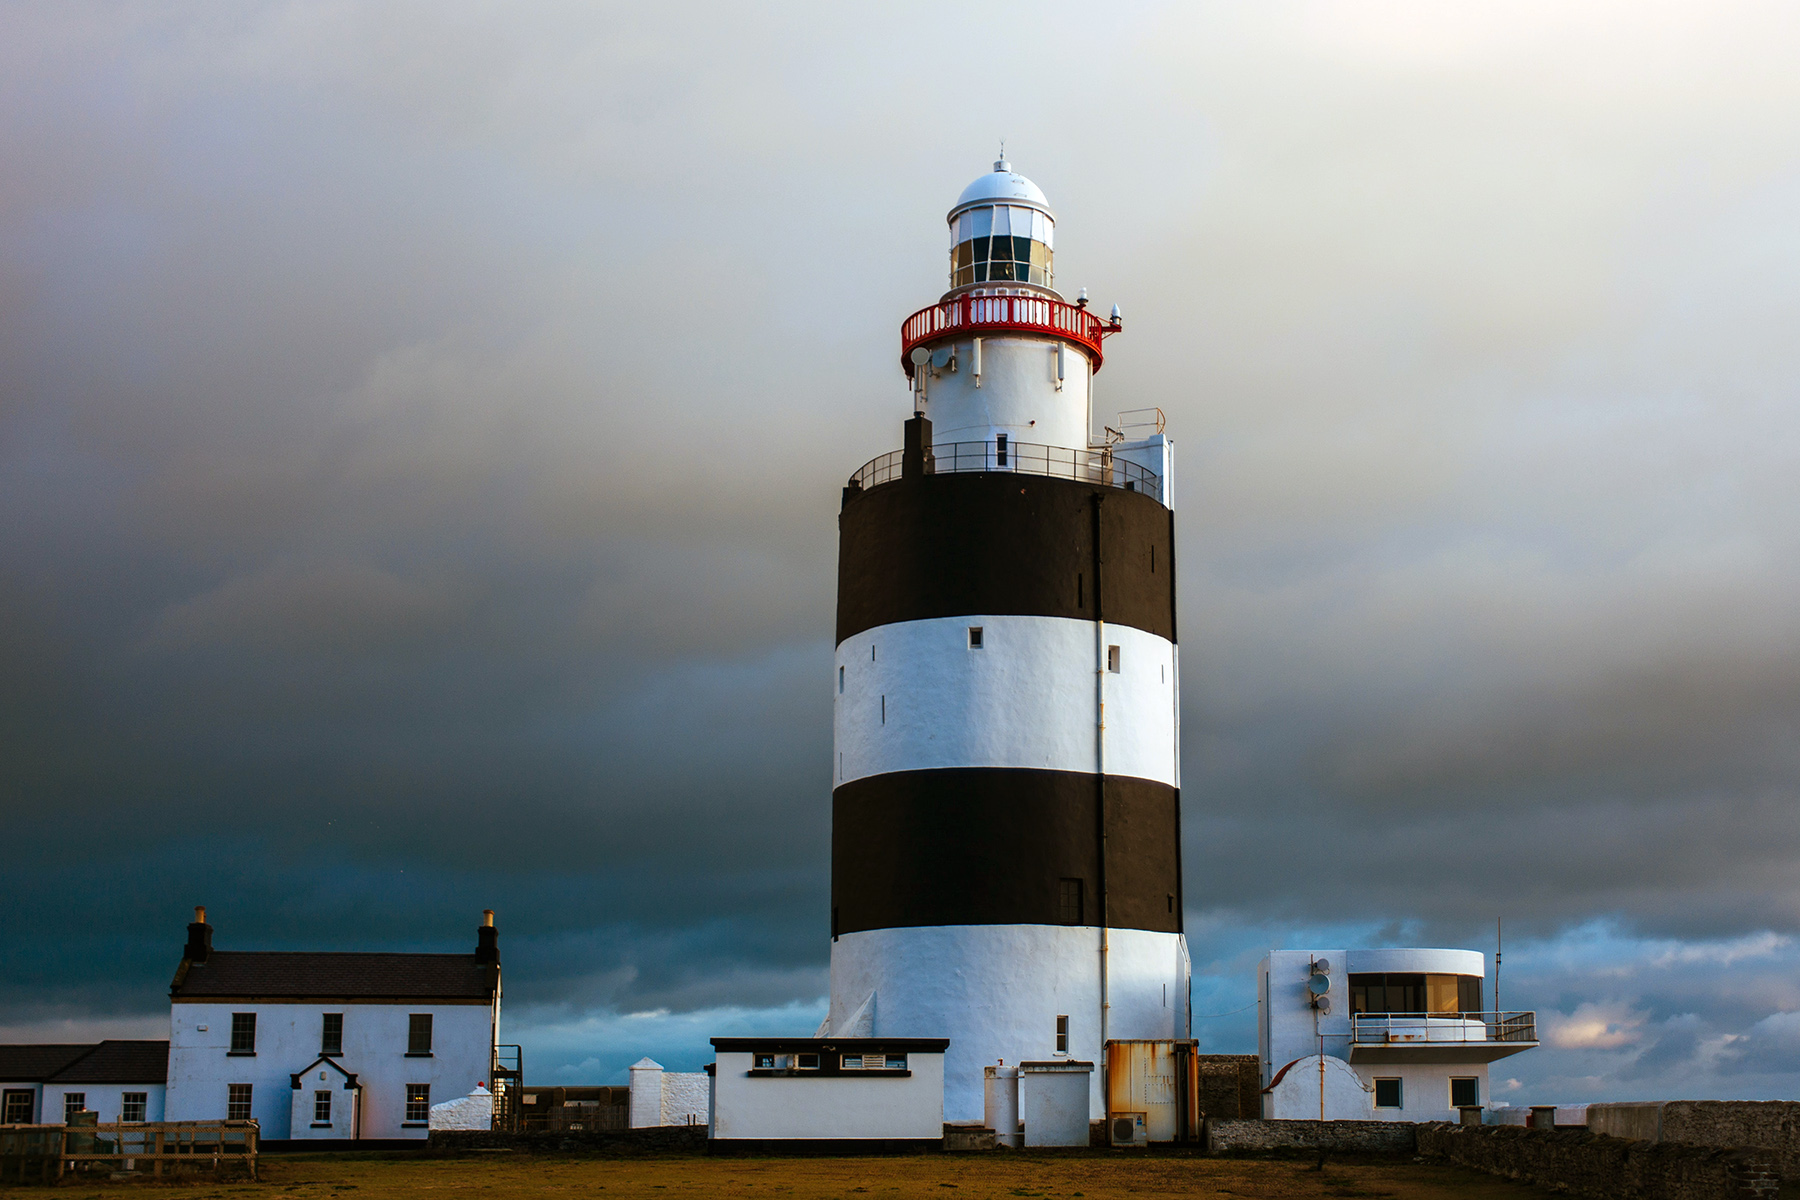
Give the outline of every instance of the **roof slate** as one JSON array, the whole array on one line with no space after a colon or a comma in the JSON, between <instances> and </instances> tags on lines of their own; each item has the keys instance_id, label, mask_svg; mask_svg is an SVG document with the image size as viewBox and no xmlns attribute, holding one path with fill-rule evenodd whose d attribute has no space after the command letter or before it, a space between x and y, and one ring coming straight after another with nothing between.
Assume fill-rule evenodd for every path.
<instances>
[{"instance_id":1,"label":"roof slate","mask_svg":"<svg viewBox=\"0 0 1800 1200\"><path fill-rule=\"evenodd\" d=\"M215 997L308 998L383 998L421 1000L491 1000L497 986L498 969L481 963L474 954L328 952L254 952L213 950L204 962L184 963L170 991L175 1000Z\"/></svg>"},{"instance_id":2,"label":"roof slate","mask_svg":"<svg viewBox=\"0 0 1800 1200\"><path fill-rule=\"evenodd\" d=\"M14 1044L0 1045L0 1082L42 1082L96 1048L94 1043L78 1044Z\"/></svg>"},{"instance_id":3,"label":"roof slate","mask_svg":"<svg viewBox=\"0 0 1800 1200\"><path fill-rule=\"evenodd\" d=\"M169 1044L168 1040L106 1040L93 1047L90 1052L54 1074L47 1082L64 1083L166 1083Z\"/></svg>"}]
</instances>

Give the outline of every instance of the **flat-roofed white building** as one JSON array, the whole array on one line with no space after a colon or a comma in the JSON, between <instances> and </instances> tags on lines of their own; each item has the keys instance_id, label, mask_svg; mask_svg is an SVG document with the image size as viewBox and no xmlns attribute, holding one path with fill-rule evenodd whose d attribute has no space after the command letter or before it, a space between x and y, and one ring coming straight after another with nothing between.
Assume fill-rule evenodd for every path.
<instances>
[{"instance_id":1,"label":"flat-roofed white building","mask_svg":"<svg viewBox=\"0 0 1800 1200\"><path fill-rule=\"evenodd\" d=\"M333 1142L425 1139L433 1104L466 1095L491 1081L502 991L496 929L487 913L472 954L224 951L212 948L212 929L200 909L172 985L166 1120L257 1119L265 1140L288 1138Z\"/></svg>"},{"instance_id":2,"label":"flat-roofed white building","mask_svg":"<svg viewBox=\"0 0 1800 1200\"><path fill-rule=\"evenodd\" d=\"M1276 951L1263 958L1258 971L1259 1047L1265 1118L1454 1121L1461 1107L1487 1105L1489 1063L1537 1046L1534 1012L1488 1010L1483 1003L1486 960L1482 952L1452 949Z\"/></svg>"},{"instance_id":3,"label":"flat-roofed white building","mask_svg":"<svg viewBox=\"0 0 1800 1200\"><path fill-rule=\"evenodd\" d=\"M948 1038L756 1038L722 1037L711 1039L717 1055L709 1070L712 1080L708 1135L716 1149L790 1148L807 1143L827 1144L837 1150L919 1148L942 1146L944 1114L944 1059Z\"/></svg>"}]
</instances>

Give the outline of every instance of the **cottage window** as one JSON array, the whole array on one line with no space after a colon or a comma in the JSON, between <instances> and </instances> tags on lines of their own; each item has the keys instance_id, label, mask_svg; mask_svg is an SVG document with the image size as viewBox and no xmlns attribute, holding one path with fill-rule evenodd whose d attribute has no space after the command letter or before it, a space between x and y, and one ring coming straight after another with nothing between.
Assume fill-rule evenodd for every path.
<instances>
[{"instance_id":1,"label":"cottage window","mask_svg":"<svg viewBox=\"0 0 1800 1200\"><path fill-rule=\"evenodd\" d=\"M248 1083L234 1083L228 1085L227 1109L226 1114L228 1120L248 1120L252 1118L252 1085Z\"/></svg>"},{"instance_id":2,"label":"cottage window","mask_svg":"<svg viewBox=\"0 0 1800 1200\"><path fill-rule=\"evenodd\" d=\"M428 1084L406 1084L405 1123L418 1123L427 1122L429 1118L430 1101Z\"/></svg>"},{"instance_id":3,"label":"cottage window","mask_svg":"<svg viewBox=\"0 0 1800 1200\"><path fill-rule=\"evenodd\" d=\"M409 1014L409 1030L407 1054L418 1056L430 1055L432 1050L432 1037L433 1015L429 1013L419 1014Z\"/></svg>"},{"instance_id":4,"label":"cottage window","mask_svg":"<svg viewBox=\"0 0 1800 1200\"><path fill-rule=\"evenodd\" d=\"M147 1092L126 1092L122 1094L121 1123L140 1123L146 1120L147 1102Z\"/></svg>"},{"instance_id":5,"label":"cottage window","mask_svg":"<svg viewBox=\"0 0 1800 1200\"><path fill-rule=\"evenodd\" d=\"M1398 1078L1376 1078L1374 1082L1375 1093L1374 1106L1378 1108L1402 1108L1402 1080Z\"/></svg>"},{"instance_id":6,"label":"cottage window","mask_svg":"<svg viewBox=\"0 0 1800 1200\"><path fill-rule=\"evenodd\" d=\"M257 1014L253 1013L232 1013L229 1054L246 1055L255 1053L256 1027Z\"/></svg>"},{"instance_id":7,"label":"cottage window","mask_svg":"<svg viewBox=\"0 0 1800 1200\"><path fill-rule=\"evenodd\" d=\"M71 1123L75 1115L85 1111L85 1092L69 1092L64 1094L64 1124Z\"/></svg>"},{"instance_id":8,"label":"cottage window","mask_svg":"<svg viewBox=\"0 0 1800 1200\"><path fill-rule=\"evenodd\" d=\"M332 1120L332 1094L330 1090L321 1089L314 1091L313 1125L329 1127Z\"/></svg>"},{"instance_id":9,"label":"cottage window","mask_svg":"<svg viewBox=\"0 0 1800 1200\"><path fill-rule=\"evenodd\" d=\"M1450 1099L1451 1107L1476 1106L1481 1104L1479 1078L1450 1078Z\"/></svg>"},{"instance_id":10,"label":"cottage window","mask_svg":"<svg viewBox=\"0 0 1800 1200\"><path fill-rule=\"evenodd\" d=\"M321 1055L340 1055L342 1051L343 1013L326 1013L322 1015Z\"/></svg>"},{"instance_id":11,"label":"cottage window","mask_svg":"<svg viewBox=\"0 0 1800 1200\"><path fill-rule=\"evenodd\" d=\"M32 1124L34 1095L30 1089L7 1089L4 1093L3 1110L0 1110L0 1124Z\"/></svg>"}]
</instances>

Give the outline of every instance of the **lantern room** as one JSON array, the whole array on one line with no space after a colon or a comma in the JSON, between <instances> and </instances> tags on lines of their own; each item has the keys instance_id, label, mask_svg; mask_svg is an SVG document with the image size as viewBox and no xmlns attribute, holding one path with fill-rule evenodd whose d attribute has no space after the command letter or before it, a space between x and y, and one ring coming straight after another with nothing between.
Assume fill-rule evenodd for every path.
<instances>
[{"instance_id":1,"label":"lantern room","mask_svg":"<svg viewBox=\"0 0 1800 1200\"><path fill-rule=\"evenodd\" d=\"M996 160L993 171L970 184L948 215L951 238L951 289L985 283L1022 283L1048 289L1054 288L1053 254L1055 221L1043 192L1027 178L1012 172L1009 161Z\"/></svg>"}]
</instances>

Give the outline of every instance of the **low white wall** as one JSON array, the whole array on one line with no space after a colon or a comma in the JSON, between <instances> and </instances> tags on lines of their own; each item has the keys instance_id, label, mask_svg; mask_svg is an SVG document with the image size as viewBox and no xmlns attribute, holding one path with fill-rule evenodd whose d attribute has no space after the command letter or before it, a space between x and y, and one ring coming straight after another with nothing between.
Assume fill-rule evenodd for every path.
<instances>
[{"instance_id":1,"label":"low white wall","mask_svg":"<svg viewBox=\"0 0 1800 1200\"><path fill-rule=\"evenodd\" d=\"M1373 1119L1372 1098L1360 1077L1342 1059L1314 1054L1295 1061L1264 1094L1264 1118L1279 1120L1350 1120L1365 1121ZM1321 1106L1321 1087L1324 1094Z\"/></svg>"},{"instance_id":2,"label":"low white wall","mask_svg":"<svg viewBox=\"0 0 1800 1200\"><path fill-rule=\"evenodd\" d=\"M703 1072L664 1072L662 1076L662 1092L661 1109L663 1125L707 1125L710 1097L710 1077Z\"/></svg>"},{"instance_id":3,"label":"low white wall","mask_svg":"<svg viewBox=\"0 0 1800 1200\"><path fill-rule=\"evenodd\" d=\"M837 1140L842 1139L876 1139L941 1140L943 1133L943 1054L909 1051L909 1076L834 1074L751 1075L752 1053L719 1051L714 1069L716 1093L712 1137L719 1139Z\"/></svg>"},{"instance_id":4,"label":"low white wall","mask_svg":"<svg viewBox=\"0 0 1800 1200\"><path fill-rule=\"evenodd\" d=\"M492 1129L493 1095L483 1086L479 1085L466 1096L431 1106L429 1113L429 1129L434 1130L488 1130Z\"/></svg>"}]
</instances>

